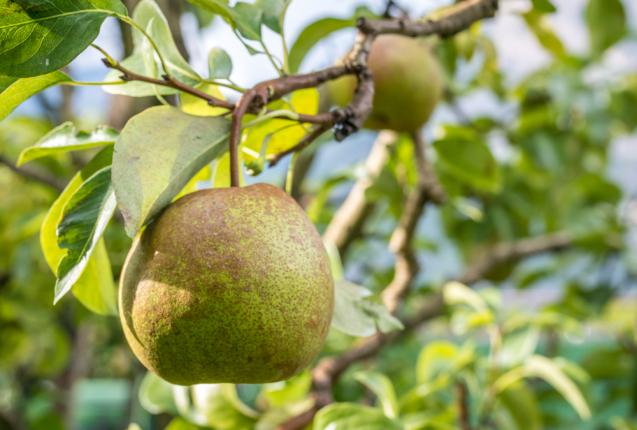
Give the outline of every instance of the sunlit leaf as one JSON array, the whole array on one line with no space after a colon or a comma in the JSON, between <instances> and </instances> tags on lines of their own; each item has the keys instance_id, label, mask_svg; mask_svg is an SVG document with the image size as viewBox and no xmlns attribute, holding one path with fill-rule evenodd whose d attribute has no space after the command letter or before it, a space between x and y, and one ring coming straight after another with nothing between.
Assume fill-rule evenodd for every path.
<instances>
[{"instance_id":1,"label":"sunlit leaf","mask_svg":"<svg viewBox=\"0 0 637 430\"><path fill-rule=\"evenodd\" d=\"M72 81L65 73L59 71L55 71L50 73L39 76L24 78L12 78L4 76L0 76L0 93L0 120L4 119L8 115L23 102L32 96L49 87L64 82Z\"/></svg>"},{"instance_id":2,"label":"sunlit leaf","mask_svg":"<svg viewBox=\"0 0 637 430\"><path fill-rule=\"evenodd\" d=\"M41 139L35 144L23 150L20 155L17 164L20 165L35 159L70 151L83 150L106 145L113 145L118 137L118 132L110 127L104 126L100 126L89 132L78 130L72 122L66 122L55 128Z\"/></svg>"},{"instance_id":3,"label":"sunlit leaf","mask_svg":"<svg viewBox=\"0 0 637 430\"><path fill-rule=\"evenodd\" d=\"M366 386L371 391L375 394L379 401L386 416L393 418L397 418L399 413L398 404L394 387L390 379L386 376L380 373L374 372L365 372L361 371L354 375L355 379Z\"/></svg>"},{"instance_id":4,"label":"sunlit leaf","mask_svg":"<svg viewBox=\"0 0 637 430\"><path fill-rule=\"evenodd\" d=\"M381 410L362 405L349 403L337 403L328 406L320 410L317 414L314 420L314 430L350 430L354 429L377 430L404 430L401 423L386 416Z\"/></svg>"}]
</instances>

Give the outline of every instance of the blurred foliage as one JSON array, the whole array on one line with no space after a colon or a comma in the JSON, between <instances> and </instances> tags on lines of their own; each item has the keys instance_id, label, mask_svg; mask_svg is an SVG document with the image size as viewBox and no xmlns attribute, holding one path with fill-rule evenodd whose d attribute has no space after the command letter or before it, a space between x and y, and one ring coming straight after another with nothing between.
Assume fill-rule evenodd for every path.
<instances>
[{"instance_id":1,"label":"blurred foliage","mask_svg":"<svg viewBox=\"0 0 637 430\"><path fill-rule=\"evenodd\" d=\"M636 231L621 211L630 196L611 179L610 155L616 139L636 133L637 74L605 74L606 55L620 42L636 35L627 22L624 0L588 0L582 18L590 38L589 52L574 54L556 32L551 18L559 5L549 0L533 0L519 17L549 57L548 63L516 83L506 77L494 42L481 23L452 38L436 41L436 52L447 74L448 95L444 108L458 117L437 122L428 152L449 200L444 206L431 208L414 242L424 270L406 304L405 315L439 291L445 296L445 314L421 330L387 346L376 360L355 364L333 389L337 402L318 412L313 429L456 429L461 415L466 413L474 429L637 430L637 311L628 237ZM108 296L78 294L52 306L56 280L40 250L40 230L51 205L62 197L54 188L19 176L0 165L0 429L71 429L268 430L311 406L309 370L287 381L271 384L174 386L145 371L136 363L122 338L117 317L96 315L84 307L109 313ZM347 350L362 335L397 329L401 325L375 299L392 278L393 265L385 246L417 177L412 142L403 135L391 147L389 161L365 197L374 206L367 224L343 262L335 263L335 278L340 279L340 316L324 350L325 355ZM27 147L28 168L68 181L110 140L38 117L15 114L0 122L0 156L15 162ZM264 55L260 44L264 28L283 34L286 1L265 0L228 6L226 1L192 0L188 7L200 26L215 25L215 13L233 27L250 53ZM474 291L463 284L442 282L462 273L462 267L490 252L495 243L565 231L575 237L574 247L562 253L509 262L493 269ZM242 156L254 175L262 171L266 156L285 149L307 132L301 125L249 116ZM308 214L321 230L325 228L352 182L362 174L357 164L344 170L327 172L320 181L307 181ZM215 93L180 55L160 12L147 1L135 18L148 24L176 76ZM291 46L289 69L297 70L308 52L330 34L352 25L356 15L375 16L365 4L351 17L324 17L306 27ZM103 236L108 255L90 257L110 262L116 280L130 243L121 218L114 217ZM313 114L319 107L319 92L311 88L270 105L270 109ZM195 190L200 183L227 184L224 157L209 167L195 166L183 192ZM217 47L209 53L210 78L231 87L232 55ZM139 38L134 53L123 63L140 72L158 75L157 60ZM494 99L494 111L468 117L461 109L464 100L483 93ZM140 95L156 94L154 85L129 83L108 89L117 94ZM53 83L30 78L18 81L23 98ZM184 110L202 116L218 114L209 108L183 97ZM50 137L64 132L65 143L50 150ZM0 94L16 81L0 75ZM76 118L85 130L101 130L85 118ZM72 195L86 177L79 174L67 193ZM316 151L329 152L332 143L325 141ZM6 104L3 117L16 106Z\"/></svg>"}]
</instances>

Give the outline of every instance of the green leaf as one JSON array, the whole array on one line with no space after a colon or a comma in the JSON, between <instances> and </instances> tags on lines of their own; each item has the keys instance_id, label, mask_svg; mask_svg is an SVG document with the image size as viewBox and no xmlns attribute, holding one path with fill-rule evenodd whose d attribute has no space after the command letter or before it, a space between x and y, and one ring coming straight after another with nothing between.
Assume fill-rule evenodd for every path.
<instances>
[{"instance_id":1,"label":"green leaf","mask_svg":"<svg viewBox=\"0 0 637 430\"><path fill-rule=\"evenodd\" d=\"M242 2L237 2L234 7L233 22L236 27L239 31L241 35L250 40L261 40L261 26L263 18L263 11L254 4Z\"/></svg>"},{"instance_id":2,"label":"green leaf","mask_svg":"<svg viewBox=\"0 0 637 430\"><path fill-rule=\"evenodd\" d=\"M305 27L295 41L290 49L289 56L289 65L291 73L297 73L306 55L317 43L330 34L336 31L355 25L355 19L351 18L344 19L336 18L322 18Z\"/></svg>"},{"instance_id":3,"label":"green leaf","mask_svg":"<svg viewBox=\"0 0 637 430\"><path fill-rule=\"evenodd\" d=\"M446 284L443 288L443 295L445 303L452 305L464 304L469 306L478 312L482 312L488 310L487 304L485 301L477 292L465 285L454 281Z\"/></svg>"},{"instance_id":4,"label":"green leaf","mask_svg":"<svg viewBox=\"0 0 637 430\"><path fill-rule=\"evenodd\" d=\"M180 417L177 417L170 421L168 425L164 430L205 430L205 428L192 423Z\"/></svg>"},{"instance_id":5,"label":"green leaf","mask_svg":"<svg viewBox=\"0 0 637 430\"><path fill-rule=\"evenodd\" d=\"M231 75L232 69L232 62L230 57L224 49L220 48L212 48L208 55L209 79L227 79Z\"/></svg>"},{"instance_id":6,"label":"green leaf","mask_svg":"<svg viewBox=\"0 0 637 430\"><path fill-rule=\"evenodd\" d=\"M189 115L177 109L165 105L148 109L132 118L123 129L115 146L115 154L113 160L113 183L118 204L124 218L127 232L131 237L165 207L197 172L210 162L219 157L226 151L229 128L229 120L219 117L202 117Z\"/></svg>"},{"instance_id":7,"label":"green leaf","mask_svg":"<svg viewBox=\"0 0 637 430\"><path fill-rule=\"evenodd\" d=\"M100 240L88 262L84 271L71 290L81 303L92 311L99 314L116 314L116 290L113 280L110 263L103 241ZM61 220L64 208L84 181L100 169L111 164L112 148L106 148L100 152L77 174L71 180L65 189L52 205L44 219L40 231L40 243L46 261L53 273L57 273L60 263L68 252L59 246L57 240L57 227Z\"/></svg>"},{"instance_id":8,"label":"green leaf","mask_svg":"<svg viewBox=\"0 0 637 430\"><path fill-rule=\"evenodd\" d=\"M493 193L499 191L501 187L501 174L497 163L486 143L474 132L465 128L452 126L445 126L443 132L443 136L432 144L438 153L437 167L454 179L474 189Z\"/></svg>"},{"instance_id":9,"label":"green leaf","mask_svg":"<svg viewBox=\"0 0 637 430\"><path fill-rule=\"evenodd\" d=\"M69 251L58 265L57 276L58 280L55 287L54 303L58 302L73 286L81 276L86 267L89 260L115 210L116 204L115 197L111 183L111 169L109 165L96 172L79 187L65 206L62 214L62 218L57 228L58 246Z\"/></svg>"},{"instance_id":10,"label":"green leaf","mask_svg":"<svg viewBox=\"0 0 637 430\"><path fill-rule=\"evenodd\" d=\"M521 381L498 394L497 398L499 406L505 410L510 421L508 426L501 428L509 428L512 430L539 430L543 429L541 412L536 398L533 392Z\"/></svg>"},{"instance_id":11,"label":"green leaf","mask_svg":"<svg viewBox=\"0 0 637 430\"><path fill-rule=\"evenodd\" d=\"M589 0L585 14L591 42L591 48L593 53L599 55L624 37L627 33L626 13L621 0Z\"/></svg>"},{"instance_id":12,"label":"green leaf","mask_svg":"<svg viewBox=\"0 0 637 430\"><path fill-rule=\"evenodd\" d=\"M360 371L355 374L354 378L365 386L376 395L382 406L384 413L387 417L394 418L398 418L399 409L394 386L388 377L380 373Z\"/></svg>"},{"instance_id":13,"label":"green leaf","mask_svg":"<svg viewBox=\"0 0 637 430\"><path fill-rule=\"evenodd\" d=\"M162 413L177 414L177 408L173 396L173 386L149 371L144 377L140 385L138 394L140 403L143 408L152 414L158 414Z\"/></svg>"},{"instance_id":14,"label":"green leaf","mask_svg":"<svg viewBox=\"0 0 637 430\"><path fill-rule=\"evenodd\" d=\"M78 130L72 122L66 122L55 128L41 139L34 145L24 149L21 153L17 162L18 166L35 159L65 152L79 150L84 150L101 146L110 145L114 144L118 136L118 132L113 128L106 126L98 126L94 130L89 132Z\"/></svg>"},{"instance_id":15,"label":"green leaf","mask_svg":"<svg viewBox=\"0 0 637 430\"><path fill-rule=\"evenodd\" d=\"M320 410L315 416L313 430L351 430L355 429L368 430L404 430L404 427L399 422L384 415L382 411L371 407L357 404L347 403L334 403Z\"/></svg>"},{"instance_id":16,"label":"green leaf","mask_svg":"<svg viewBox=\"0 0 637 430\"><path fill-rule=\"evenodd\" d=\"M57 1L41 0L0 0L0 73L8 76L25 77L41 75L61 68L67 65L97 37L102 23L106 17L116 15L127 15L126 7L118 0L61 0Z\"/></svg>"},{"instance_id":17,"label":"green leaf","mask_svg":"<svg viewBox=\"0 0 637 430\"><path fill-rule=\"evenodd\" d=\"M385 333L397 330L401 330L403 327L402 323L396 318L381 304L374 301L369 297L372 294L365 288L349 282L345 280L336 281L335 294L335 302L332 326L338 330L350 335L364 337L374 335L377 331Z\"/></svg>"},{"instance_id":18,"label":"green leaf","mask_svg":"<svg viewBox=\"0 0 637 430\"><path fill-rule=\"evenodd\" d=\"M249 430L253 429L255 420L258 416L258 413L250 408L242 402L238 396L237 390L235 384L202 384L192 387L192 393L193 405L196 411L204 417L205 424L217 430Z\"/></svg>"},{"instance_id":19,"label":"green leaf","mask_svg":"<svg viewBox=\"0 0 637 430\"><path fill-rule=\"evenodd\" d=\"M556 7L552 4L551 0L532 0L533 8L536 11L543 13L552 13L556 11Z\"/></svg>"},{"instance_id":20,"label":"green leaf","mask_svg":"<svg viewBox=\"0 0 637 430\"><path fill-rule=\"evenodd\" d=\"M579 388L562 370L554 361L546 357L536 355L527 358L522 366L517 367L500 376L493 384L494 391L497 393L502 392L523 378L536 377L543 379L561 394L582 419L589 419L591 416L591 411L582 393Z\"/></svg>"},{"instance_id":21,"label":"green leaf","mask_svg":"<svg viewBox=\"0 0 637 430\"><path fill-rule=\"evenodd\" d=\"M455 377L455 373L461 370L475 360L475 349L471 344L467 343L461 348L448 341L432 341L425 346L420 352L416 368L416 375L419 383L423 384L435 382L439 378L447 379L445 378Z\"/></svg>"},{"instance_id":22,"label":"green leaf","mask_svg":"<svg viewBox=\"0 0 637 430\"><path fill-rule=\"evenodd\" d=\"M32 96L45 89L58 83L72 81L67 75L59 71L55 71L44 75L26 78L17 78L5 76L0 76L0 120L4 119L8 115L23 102Z\"/></svg>"},{"instance_id":23,"label":"green leaf","mask_svg":"<svg viewBox=\"0 0 637 430\"><path fill-rule=\"evenodd\" d=\"M562 59L568 55L565 47L559 37L551 27L545 15L542 14L536 11L530 11L530 12L523 14L523 16L527 25L532 31L541 45L556 57Z\"/></svg>"},{"instance_id":24,"label":"green leaf","mask_svg":"<svg viewBox=\"0 0 637 430\"><path fill-rule=\"evenodd\" d=\"M288 6L291 2L291 0L256 0L255 5L263 12L263 24L275 32L281 34L282 32L281 24L284 19L284 15Z\"/></svg>"},{"instance_id":25,"label":"green leaf","mask_svg":"<svg viewBox=\"0 0 637 430\"><path fill-rule=\"evenodd\" d=\"M165 62L169 74L178 80L192 86L202 80L182 56L175 43L167 21L161 10L154 0L142 0L136 7L133 13L133 20L148 33L157 46ZM131 55L122 61L123 66L137 73L147 76L158 78L165 73L152 47L145 36L139 31L134 30L133 35L134 49ZM122 85L107 85L103 87L105 91L114 94L121 94L135 97L173 94L178 90L137 81L132 81ZM106 76L105 81L110 82L119 80L120 72L112 69Z\"/></svg>"}]
</instances>

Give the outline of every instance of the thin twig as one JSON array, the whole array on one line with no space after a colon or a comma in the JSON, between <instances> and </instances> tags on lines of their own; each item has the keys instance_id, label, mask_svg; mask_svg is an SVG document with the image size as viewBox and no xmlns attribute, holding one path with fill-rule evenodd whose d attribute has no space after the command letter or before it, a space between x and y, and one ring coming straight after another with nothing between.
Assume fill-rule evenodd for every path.
<instances>
[{"instance_id":1,"label":"thin twig","mask_svg":"<svg viewBox=\"0 0 637 430\"><path fill-rule=\"evenodd\" d=\"M470 414L469 395L468 388L465 382L459 379L456 383L456 391L458 407L458 416L460 428L462 430L472 430L470 418Z\"/></svg>"},{"instance_id":2,"label":"thin twig","mask_svg":"<svg viewBox=\"0 0 637 430\"><path fill-rule=\"evenodd\" d=\"M101 59L106 66L106 67L120 71L123 74L119 77L124 81L139 81L161 86L172 88L194 96L208 102L208 104L212 106L225 108L230 110L234 108L234 104L210 95L200 90L185 84L165 74L162 79L155 78L139 74L128 69L118 62L113 62L106 58Z\"/></svg>"},{"instance_id":3,"label":"thin twig","mask_svg":"<svg viewBox=\"0 0 637 430\"><path fill-rule=\"evenodd\" d=\"M19 167L5 157L0 155L0 163L8 168L18 175L28 179L33 180L50 187L59 192L63 191L66 185L59 179L39 171L23 167Z\"/></svg>"}]
</instances>

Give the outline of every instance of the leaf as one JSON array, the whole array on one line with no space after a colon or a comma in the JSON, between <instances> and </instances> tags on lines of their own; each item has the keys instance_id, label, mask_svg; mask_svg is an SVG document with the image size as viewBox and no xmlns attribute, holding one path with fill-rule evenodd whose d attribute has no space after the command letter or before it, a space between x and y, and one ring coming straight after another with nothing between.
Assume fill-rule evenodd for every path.
<instances>
[{"instance_id":1,"label":"leaf","mask_svg":"<svg viewBox=\"0 0 637 430\"><path fill-rule=\"evenodd\" d=\"M72 81L67 75L59 71L55 71L44 75L34 77L22 78L16 78L4 76L0 76L0 121L6 117L23 102L32 96L45 89L58 83Z\"/></svg>"},{"instance_id":2,"label":"leaf","mask_svg":"<svg viewBox=\"0 0 637 430\"><path fill-rule=\"evenodd\" d=\"M556 11L556 7L552 4L551 0L532 0L533 8L535 10L542 13L552 13Z\"/></svg>"},{"instance_id":3,"label":"leaf","mask_svg":"<svg viewBox=\"0 0 637 430\"><path fill-rule=\"evenodd\" d=\"M317 43L330 34L341 29L352 27L355 23L355 19L351 18L344 19L336 18L322 18L306 26L297 38L290 49L289 56L289 66L291 73L297 73L303 60L307 54Z\"/></svg>"},{"instance_id":4,"label":"leaf","mask_svg":"<svg viewBox=\"0 0 637 430\"><path fill-rule=\"evenodd\" d=\"M626 13L621 0L589 0L585 13L586 21L588 26L592 52L597 55L601 54L607 49L623 38L627 33Z\"/></svg>"},{"instance_id":5,"label":"leaf","mask_svg":"<svg viewBox=\"0 0 637 430\"><path fill-rule=\"evenodd\" d=\"M534 355L527 358L522 366L517 367L500 376L493 384L494 391L497 393L503 391L523 378L536 377L543 379L561 394L582 419L589 419L591 416L591 411L582 393L578 387L561 369L555 362L546 357L538 355Z\"/></svg>"},{"instance_id":6,"label":"leaf","mask_svg":"<svg viewBox=\"0 0 637 430\"><path fill-rule=\"evenodd\" d=\"M71 291L82 304L94 312L100 314L116 314L116 291L111 270L110 262L102 240L100 240L84 271L73 287ZM40 231L40 243L46 261L53 273L57 273L59 266L67 251L59 246L57 240L57 226L61 220L63 211L66 205L85 180L101 168L110 164L112 156L112 148L107 148L98 153L80 172L73 177L64 190L52 205L44 219Z\"/></svg>"},{"instance_id":7,"label":"leaf","mask_svg":"<svg viewBox=\"0 0 637 430\"><path fill-rule=\"evenodd\" d=\"M262 23L263 11L252 3L238 2L233 8L228 5L227 0L188 0L192 3L219 15L234 28L238 30L245 38L252 40L260 40L261 36L260 28Z\"/></svg>"},{"instance_id":8,"label":"leaf","mask_svg":"<svg viewBox=\"0 0 637 430\"><path fill-rule=\"evenodd\" d=\"M425 346L421 351L417 362L416 371L417 380L421 384L431 383L435 381L439 378L447 378L452 377L459 371L475 360L475 350L472 344L468 343L461 348L448 341L432 341Z\"/></svg>"},{"instance_id":9,"label":"leaf","mask_svg":"<svg viewBox=\"0 0 637 430\"><path fill-rule=\"evenodd\" d=\"M263 24L275 32L281 34L282 32L281 24L283 21L286 10L291 1L292 0L256 0L255 5L263 12Z\"/></svg>"},{"instance_id":10,"label":"leaf","mask_svg":"<svg viewBox=\"0 0 637 430\"><path fill-rule=\"evenodd\" d=\"M191 423L184 419L180 417L175 417L177 418L172 419L168 425L164 430L204 430L204 427L201 427L195 424Z\"/></svg>"},{"instance_id":11,"label":"leaf","mask_svg":"<svg viewBox=\"0 0 637 430\"><path fill-rule=\"evenodd\" d=\"M399 422L384 415L382 411L368 406L350 403L334 403L320 410L315 416L313 430L351 430L355 429L368 430L405 430Z\"/></svg>"},{"instance_id":12,"label":"leaf","mask_svg":"<svg viewBox=\"0 0 637 430\"><path fill-rule=\"evenodd\" d=\"M306 126L283 119L271 119L248 128L245 132L245 138L241 147L252 149L256 154L262 152L263 146L267 143L266 154L275 154L286 150L290 148L300 141L308 132ZM288 110L297 113L313 115L318 112L319 98L319 94L317 88L310 88L296 91L292 94L289 102L283 100L268 104L269 109L274 110Z\"/></svg>"},{"instance_id":13,"label":"leaf","mask_svg":"<svg viewBox=\"0 0 637 430\"><path fill-rule=\"evenodd\" d=\"M382 406L385 415L391 418L397 418L399 411L398 403L394 387L388 377L380 373L360 371L354 375L354 378L365 386L376 395Z\"/></svg>"},{"instance_id":14,"label":"leaf","mask_svg":"<svg viewBox=\"0 0 637 430\"><path fill-rule=\"evenodd\" d=\"M212 106L202 99L186 93L180 94L181 106L181 110L186 113L197 116L218 116L228 112L226 108ZM220 99L225 99L217 86L206 83L202 83L194 87Z\"/></svg>"},{"instance_id":15,"label":"leaf","mask_svg":"<svg viewBox=\"0 0 637 430\"><path fill-rule=\"evenodd\" d=\"M140 385L138 394L140 403L143 408L152 414L158 414L162 413L177 414L177 408L173 396L173 385L160 378L149 370L144 377Z\"/></svg>"},{"instance_id":16,"label":"leaf","mask_svg":"<svg viewBox=\"0 0 637 430\"><path fill-rule=\"evenodd\" d=\"M497 395L497 399L501 407L505 410L514 426L511 430L540 430L543 428L542 423L542 417L537 400L533 392L521 380Z\"/></svg>"},{"instance_id":17,"label":"leaf","mask_svg":"<svg viewBox=\"0 0 637 430\"><path fill-rule=\"evenodd\" d=\"M157 46L166 64L168 73L179 81L189 85L194 85L201 80L199 76L182 56L175 43L167 21L161 10L154 0L142 0L136 7L133 13L133 20L148 33ZM153 48L146 37L139 31L133 31L133 37L134 49L132 54L122 61L122 65L134 72L156 78L160 77L165 73ZM119 94L138 97L147 96L174 94L178 90L137 81L132 81L122 85L105 85L102 89L112 94ZM119 80L120 72L112 69L106 76L105 81L110 82Z\"/></svg>"},{"instance_id":18,"label":"leaf","mask_svg":"<svg viewBox=\"0 0 637 430\"><path fill-rule=\"evenodd\" d=\"M116 205L115 197L111 183L111 167L107 166L97 171L80 186L65 206L62 214L62 218L57 228L58 245L69 251L58 265L57 274L58 280L55 287L54 303L56 303L68 292L81 276L93 252L114 212Z\"/></svg>"},{"instance_id":19,"label":"leaf","mask_svg":"<svg viewBox=\"0 0 637 430\"><path fill-rule=\"evenodd\" d=\"M254 428L254 419L259 415L242 402L238 396L235 384L201 384L192 387L192 393L193 405L197 411L205 417L205 424L218 430L250 430Z\"/></svg>"},{"instance_id":20,"label":"leaf","mask_svg":"<svg viewBox=\"0 0 637 430\"><path fill-rule=\"evenodd\" d=\"M456 180L474 189L493 193L499 191L501 187L501 176L499 167L489 148L479 135L465 128L450 126L445 126L442 138L435 141L433 145L438 155L438 167Z\"/></svg>"},{"instance_id":21,"label":"leaf","mask_svg":"<svg viewBox=\"0 0 637 430\"><path fill-rule=\"evenodd\" d=\"M234 11L233 18L233 23L239 31L241 35L250 40L261 40L261 25L263 17L263 11L254 4L242 2L237 2L232 10Z\"/></svg>"},{"instance_id":22,"label":"leaf","mask_svg":"<svg viewBox=\"0 0 637 430\"><path fill-rule=\"evenodd\" d=\"M35 159L69 151L84 150L96 147L114 144L118 136L118 132L113 128L106 126L98 126L92 132L79 131L72 122L66 122L53 129L42 138L34 145L24 149L21 153L17 162L18 166Z\"/></svg>"},{"instance_id":23,"label":"leaf","mask_svg":"<svg viewBox=\"0 0 637 430\"><path fill-rule=\"evenodd\" d=\"M226 151L229 127L229 120L219 117L200 117L187 114L177 109L165 105L148 109L135 116L125 125L115 146L115 153L113 159L113 183L118 204L124 218L127 233L131 237L165 207L197 172L210 162L219 157Z\"/></svg>"},{"instance_id":24,"label":"leaf","mask_svg":"<svg viewBox=\"0 0 637 430\"><path fill-rule=\"evenodd\" d=\"M454 281L446 284L443 289L443 296L446 303L450 305L466 304L478 312L482 312L488 310L488 306L482 297L477 292L465 285Z\"/></svg>"},{"instance_id":25,"label":"leaf","mask_svg":"<svg viewBox=\"0 0 637 430\"><path fill-rule=\"evenodd\" d=\"M212 79L227 79L231 75L232 69L232 62L230 57L224 49L220 48L212 48L209 52L208 56L209 78Z\"/></svg>"},{"instance_id":26,"label":"leaf","mask_svg":"<svg viewBox=\"0 0 637 430\"><path fill-rule=\"evenodd\" d=\"M403 327L402 323L390 313L382 304L375 302L369 298L371 294L368 290L362 287L344 280L336 281L335 294L335 302L332 326L338 330L350 335L364 337L374 335L377 331L385 333L402 329Z\"/></svg>"},{"instance_id":27,"label":"leaf","mask_svg":"<svg viewBox=\"0 0 637 430\"><path fill-rule=\"evenodd\" d=\"M542 14L536 11L531 11L522 15L527 25L532 31L541 45L548 51L556 57L562 59L568 55L565 47L559 37L551 27L545 15Z\"/></svg>"},{"instance_id":28,"label":"leaf","mask_svg":"<svg viewBox=\"0 0 637 430\"><path fill-rule=\"evenodd\" d=\"M0 73L8 76L25 77L42 75L66 66L96 38L102 23L106 17L116 15L127 15L126 7L118 0L70 0L60 1L38 0L0 0Z\"/></svg>"}]
</instances>

